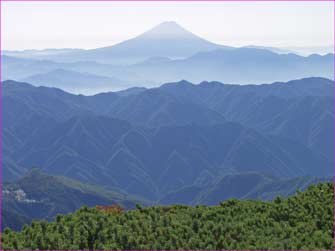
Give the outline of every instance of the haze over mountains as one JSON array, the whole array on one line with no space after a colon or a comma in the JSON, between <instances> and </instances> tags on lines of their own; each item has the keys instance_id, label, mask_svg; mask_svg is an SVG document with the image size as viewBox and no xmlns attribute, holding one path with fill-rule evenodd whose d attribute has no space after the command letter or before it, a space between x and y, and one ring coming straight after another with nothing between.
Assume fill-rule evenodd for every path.
<instances>
[{"instance_id":1,"label":"haze over mountains","mask_svg":"<svg viewBox=\"0 0 335 251\"><path fill-rule=\"evenodd\" d=\"M257 84L278 81L286 81L306 77L324 77L334 79L333 72L334 65L333 54L319 55L311 55L306 57L284 52L274 48L252 46L239 48L220 45L208 41L186 30L174 22L165 22L134 38L109 47L87 50L72 49L36 51L10 52L4 51L2 72L4 79L10 79L29 82L35 85L54 86L75 93L93 94L106 91L126 89L131 86L142 86L147 87L158 86L167 82L174 82L183 79L197 83L204 81L220 81L225 83L242 84ZM74 79L83 79L83 74L88 77L83 83L82 88L78 87L78 82ZM64 71L64 74L55 74L55 72Z\"/></svg>"},{"instance_id":2,"label":"haze over mountains","mask_svg":"<svg viewBox=\"0 0 335 251\"><path fill-rule=\"evenodd\" d=\"M230 198L272 200L278 195L289 196L311 184L326 181L333 177L334 155L334 54L301 56L275 48L252 46L237 48L212 43L186 30L174 22L165 22L134 38L112 46L90 50L72 49L52 49L41 51L6 52L2 57L2 78L7 80L2 82L3 122L3 176L6 188L4 213L5 225L17 229L34 218L53 219L57 213L69 213L84 205L108 204L119 203L127 209L138 203L146 205L179 203L193 205L204 204L213 205Z\"/></svg>"},{"instance_id":3,"label":"haze over mountains","mask_svg":"<svg viewBox=\"0 0 335 251\"><path fill-rule=\"evenodd\" d=\"M57 53L53 50L49 54L47 50L45 54L37 53L31 57L34 58L52 60L59 62L94 61L100 63L127 64L132 64L140 62L152 57L168 57L172 59L186 58L200 51L207 51L220 48L227 49L233 48L212 43L186 30L175 22L164 22L136 37L112 46L87 50L71 50L67 51L61 50ZM14 52L13 56L20 56L20 53ZM23 57L28 54L23 52Z\"/></svg>"}]
</instances>

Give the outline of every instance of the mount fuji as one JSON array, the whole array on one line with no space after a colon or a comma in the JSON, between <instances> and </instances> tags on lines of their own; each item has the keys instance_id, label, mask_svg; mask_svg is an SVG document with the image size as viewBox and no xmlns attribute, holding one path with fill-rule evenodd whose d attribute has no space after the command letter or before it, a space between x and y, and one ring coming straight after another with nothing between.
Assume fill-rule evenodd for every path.
<instances>
[{"instance_id":1,"label":"mount fuji","mask_svg":"<svg viewBox=\"0 0 335 251\"><path fill-rule=\"evenodd\" d=\"M283 53L273 52L274 48L258 47L231 47L213 43L190 32L175 22L163 22L138 36L111 46L87 50L59 50L51 50L42 52L35 52L27 51L11 53L5 52L2 58L3 63L2 76L4 80L26 81L36 86L49 86L61 88L70 92L85 94L94 94L104 91L119 90L131 87L155 87L167 82L176 82L182 79L197 83L204 81L216 81L234 84L255 84L266 83L311 77L322 77L334 80L334 54L302 56L291 53Z\"/></svg>"},{"instance_id":2,"label":"mount fuji","mask_svg":"<svg viewBox=\"0 0 335 251\"><path fill-rule=\"evenodd\" d=\"M84 54L90 58L95 59L95 61L105 62L107 56L112 61L116 58L120 59L124 58L128 61L141 61L155 57L166 57L172 59L179 59L191 56L201 51L208 51L218 49L228 49L233 48L212 43L186 30L175 22L165 22L158 25L146 32L132 39L120 43L113 46L86 51Z\"/></svg>"},{"instance_id":3,"label":"mount fuji","mask_svg":"<svg viewBox=\"0 0 335 251\"><path fill-rule=\"evenodd\" d=\"M44 54L39 53L35 56L29 51L30 58L34 58L51 60L59 62L94 61L99 63L118 64L132 64L157 57L165 57L171 59L183 59L199 52L208 51L218 49L229 49L234 47L230 47L216 44L206 40L190 32L175 22L164 22L143 33L140 35L133 38L111 46L94 49L84 50L72 50L67 52ZM19 57L17 53L13 54L7 51L5 55ZM20 54L23 56L24 52Z\"/></svg>"}]
</instances>

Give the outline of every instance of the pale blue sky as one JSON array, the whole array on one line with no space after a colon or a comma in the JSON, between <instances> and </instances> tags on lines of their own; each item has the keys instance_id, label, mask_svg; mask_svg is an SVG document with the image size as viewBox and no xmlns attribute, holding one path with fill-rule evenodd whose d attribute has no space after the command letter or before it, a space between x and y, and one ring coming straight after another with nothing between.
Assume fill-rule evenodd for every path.
<instances>
[{"instance_id":1,"label":"pale blue sky","mask_svg":"<svg viewBox=\"0 0 335 251\"><path fill-rule=\"evenodd\" d=\"M221 2L82 2L2 2L2 43L3 49L17 50L28 49L59 48L93 48L111 45L133 37L164 21L175 21L190 31L211 41L222 44L236 46L250 45L283 46L325 46L333 44L334 19L333 8L333 2Z\"/></svg>"}]
</instances>

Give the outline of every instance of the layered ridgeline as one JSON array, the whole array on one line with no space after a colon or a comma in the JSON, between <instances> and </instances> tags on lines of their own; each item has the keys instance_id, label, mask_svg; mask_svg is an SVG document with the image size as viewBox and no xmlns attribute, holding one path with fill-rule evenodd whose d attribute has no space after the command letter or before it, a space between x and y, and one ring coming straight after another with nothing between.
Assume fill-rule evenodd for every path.
<instances>
[{"instance_id":1,"label":"layered ridgeline","mask_svg":"<svg viewBox=\"0 0 335 251\"><path fill-rule=\"evenodd\" d=\"M334 87L332 81L321 78L310 78L281 83L241 86L223 84L216 82L206 82L196 85L184 81L168 84L153 89L135 88L120 92L98 94L94 96L73 95L54 88L34 87L28 84L9 81L3 82L3 157L3 172L5 181L16 180L25 174L31 167L36 166L48 174L65 176L86 183L102 186L115 191L119 190L154 201L187 203L192 204L200 199L202 193L207 194L210 188L215 191L225 176L253 173L263 174L254 176L256 180L287 179L304 176L333 177L334 125ZM195 195L193 201L182 200L185 189ZM222 198L218 198L204 203L215 203Z\"/></svg>"},{"instance_id":2,"label":"layered ridgeline","mask_svg":"<svg viewBox=\"0 0 335 251\"><path fill-rule=\"evenodd\" d=\"M305 191L287 199L277 198L272 202L231 200L223 202L216 206L201 206L191 207L179 205L163 207L159 206L122 212L115 210L106 211L84 207L75 213L64 216L57 216L56 221L48 223L44 221L34 222L29 226L25 226L21 232L14 232L8 229L3 232L2 239L3 248L12 250L25 249L55 250L70 249L76 250L89 249L125 250L134 249L152 249L175 250L179 249L228 250L244 249L299 250L332 250L334 237L334 206L333 202L334 194L334 188L332 183L325 183L315 186L311 186Z\"/></svg>"},{"instance_id":3,"label":"layered ridgeline","mask_svg":"<svg viewBox=\"0 0 335 251\"><path fill-rule=\"evenodd\" d=\"M115 192L109 191L100 187L87 185L68 178L48 175L37 169L33 169L22 178L15 182L3 184L2 209L2 228L8 227L14 230L20 230L24 224L30 224L33 219L38 219L53 220L57 214L65 214L73 212L83 206L109 205L116 204L126 209L134 209L136 204L148 205L147 201L130 196L119 191Z\"/></svg>"},{"instance_id":4,"label":"layered ridgeline","mask_svg":"<svg viewBox=\"0 0 335 251\"><path fill-rule=\"evenodd\" d=\"M279 196L284 198L293 195L298 191L304 191L309 185L325 182L329 182L333 180L332 178L302 177L284 179L282 178L271 177L257 173L244 173L242 174L228 175L224 176L213 183L205 187L197 186L184 187L184 188L166 194L163 198L158 201L158 204L168 205L173 204L201 205L216 205L225 200L234 198L237 199L260 199L266 201L271 201Z\"/></svg>"},{"instance_id":5,"label":"layered ridgeline","mask_svg":"<svg viewBox=\"0 0 335 251\"><path fill-rule=\"evenodd\" d=\"M333 79L334 55L330 54L322 56L316 55L305 57L290 54L280 55L266 50L241 48L230 50L218 50L210 52L202 52L186 59L172 60L168 58L155 57L130 66L119 66L90 62L61 63L57 62L31 59L24 59L7 56L3 56L3 69L4 79L11 79L28 82L37 86L41 85L61 88L67 91L75 93L93 94L105 91L125 89L135 83L139 86L149 87L158 86L163 83L185 79L197 83L204 80L215 80L235 84L254 84L277 81L286 81L299 78L314 76L319 76Z\"/></svg>"},{"instance_id":6,"label":"layered ridgeline","mask_svg":"<svg viewBox=\"0 0 335 251\"><path fill-rule=\"evenodd\" d=\"M44 85L61 88L68 91L78 93L96 93L108 90L120 90L136 83L137 86L157 86L164 83L184 79L194 82L199 82L205 80L214 80L236 84L257 84L266 82L281 81L313 76L319 76L334 79L334 54L320 55L314 54L305 57L271 48L252 46L240 48L231 47L215 44L200 37L188 31L174 22L165 22L138 36L113 46L89 50L53 50L13 52L5 51L2 60L2 78L28 82L37 85Z\"/></svg>"}]
</instances>

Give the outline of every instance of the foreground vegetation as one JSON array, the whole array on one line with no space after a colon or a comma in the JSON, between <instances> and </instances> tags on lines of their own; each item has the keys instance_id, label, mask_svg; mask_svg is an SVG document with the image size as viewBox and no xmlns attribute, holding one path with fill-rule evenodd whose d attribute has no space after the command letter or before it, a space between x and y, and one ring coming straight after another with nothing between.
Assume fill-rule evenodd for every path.
<instances>
[{"instance_id":1,"label":"foreground vegetation","mask_svg":"<svg viewBox=\"0 0 335 251\"><path fill-rule=\"evenodd\" d=\"M135 210L124 212L120 210L102 210L98 208L89 209L85 207L72 214L57 217L55 222L48 222L42 221L34 222L29 226L24 226L21 232L16 232L6 229L2 236L4 249L107 249L276 249L315 250L326 249L333 250L334 233L333 188L333 183L324 183L309 187L306 191L286 199L278 198L271 202L230 200L215 206L201 206L191 207L179 205L166 207L160 206L145 208L139 207Z\"/></svg>"}]
</instances>

